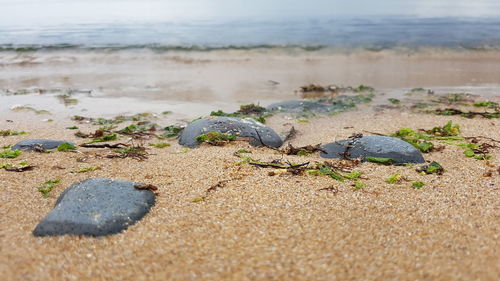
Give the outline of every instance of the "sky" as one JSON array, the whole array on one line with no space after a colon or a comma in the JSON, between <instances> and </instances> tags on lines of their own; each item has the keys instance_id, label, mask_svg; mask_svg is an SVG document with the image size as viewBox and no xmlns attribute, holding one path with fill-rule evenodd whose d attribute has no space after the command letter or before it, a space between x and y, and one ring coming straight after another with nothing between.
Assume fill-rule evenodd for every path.
<instances>
[{"instance_id":1,"label":"sky","mask_svg":"<svg viewBox=\"0 0 500 281\"><path fill-rule=\"evenodd\" d=\"M324 17L352 16L356 17L400 15L422 17L500 17L500 0L309 0L303 1L293 0L151 0L0 0L0 5L2 12L0 19L0 26L38 26L72 24L127 22L166 22L202 20L247 20L294 19Z\"/></svg>"}]
</instances>

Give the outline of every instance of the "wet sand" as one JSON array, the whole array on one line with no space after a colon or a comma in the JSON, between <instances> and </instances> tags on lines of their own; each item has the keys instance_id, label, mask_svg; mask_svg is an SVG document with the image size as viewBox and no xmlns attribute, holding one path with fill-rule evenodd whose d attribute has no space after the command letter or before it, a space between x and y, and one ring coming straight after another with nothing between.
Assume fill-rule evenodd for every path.
<instances>
[{"instance_id":1,"label":"wet sand","mask_svg":"<svg viewBox=\"0 0 500 281\"><path fill-rule=\"evenodd\" d=\"M283 174L269 177L269 169L234 164L241 160L232 154L239 149L252 150L251 157L265 161L282 158L280 154L266 148L253 148L243 141L217 148L207 145L178 154L183 149L172 139L172 146L162 149L148 147L149 158L144 161L105 158L106 150L80 148L78 152L24 153L17 159L1 161L16 163L24 159L36 165L35 170L17 173L0 170L0 213L0 274L4 280L312 280L497 280L500 274L498 250L500 175L495 170L500 167L499 150L494 150L492 160L481 161L465 157L461 148L447 144L444 150L423 155L427 161L439 161L447 171L442 175L420 175L414 167L382 166L365 162L354 169L365 172L361 180L367 187L361 190L352 190L352 181L338 182L326 176ZM59 194L72 183L90 177L107 177L131 180L160 186L156 204L146 217L122 233L101 238L70 236L36 238L30 233L36 225L52 208ZM449 120L461 125L463 136L484 136L500 140L498 119L477 119L416 114L399 110L373 111L363 109L328 117L311 118L306 124L280 115L270 118L267 124L280 133L293 125L300 132L292 144L299 145L333 142L359 132L391 133L402 127L430 129L435 126L442 126ZM12 144L24 138L49 138L64 139L81 143L66 126L75 125L73 121L55 116L53 122L41 122L34 113L17 113L14 122L6 122L4 114L0 120L0 129L27 130L29 135L0 137L0 145ZM35 188L45 181L60 178L61 182L45 199ZM287 155L283 158L292 162L325 161L316 154L303 157ZM395 173L400 173L408 180L400 184L387 184L384 179ZM102 166L101 170L80 174L69 173L86 166ZM217 190L207 193L207 189L223 180L229 181ZM411 188L411 181L421 181L427 184L420 190ZM97 126L77 124L83 132L89 132ZM84 164L75 160L85 155L89 158ZM491 178L482 175L489 171L493 171ZM205 201L193 202L198 197L205 197ZM319 190L331 187L338 191Z\"/></svg>"},{"instance_id":2,"label":"wet sand","mask_svg":"<svg viewBox=\"0 0 500 281\"><path fill-rule=\"evenodd\" d=\"M85 94L74 95L81 103L72 110L84 110L92 115L107 113L113 115L123 113L167 110L193 118L193 112L208 112L218 109L233 110L241 103L259 103L264 105L283 100L300 98L299 87L311 83L323 85L356 86L362 84L371 86L383 91L387 89L409 89L419 87L437 89L450 87L468 91L466 87L475 87L474 91L480 90L491 96L498 95L500 84L500 51L474 51L443 49L362 51L353 50L349 52L329 49L314 51L279 49L200 51L187 52L183 51L154 52L150 50L96 51L45 51L20 53L0 52L0 89L18 90L33 87L45 89L91 89L96 99L88 99ZM31 102L11 96L9 100L2 99L0 110L6 110L8 105Z\"/></svg>"}]
</instances>

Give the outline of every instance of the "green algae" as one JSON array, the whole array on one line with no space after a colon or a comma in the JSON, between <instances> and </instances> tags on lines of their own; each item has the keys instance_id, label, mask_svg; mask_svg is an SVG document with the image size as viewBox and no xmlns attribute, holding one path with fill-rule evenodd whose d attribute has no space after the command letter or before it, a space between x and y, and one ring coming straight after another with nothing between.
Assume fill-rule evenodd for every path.
<instances>
[{"instance_id":1,"label":"green algae","mask_svg":"<svg viewBox=\"0 0 500 281\"><path fill-rule=\"evenodd\" d=\"M16 158L22 154L22 152L18 150L3 150L5 151L0 151L0 158Z\"/></svg>"},{"instance_id":2,"label":"green algae","mask_svg":"<svg viewBox=\"0 0 500 281\"><path fill-rule=\"evenodd\" d=\"M204 142L212 145L219 146L223 145L229 142L235 141L237 137L236 135L226 133L222 133L217 131L212 131L205 134L197 136L195 139L199 142Z\"/></svg>"},{"instance_id":3,"label":"green algae","mask_svg":"<svg viewBox=\"0 0 500 281\"><path fill-rule=\"evenodd\" d=\"M41 186L37 187L38 191L42 193L43 197L48 197L49 195L49 194L56 185L60 183L60 179L54 179L56 180L51 180L44 182Z\"/></svg>"}]
</instances>

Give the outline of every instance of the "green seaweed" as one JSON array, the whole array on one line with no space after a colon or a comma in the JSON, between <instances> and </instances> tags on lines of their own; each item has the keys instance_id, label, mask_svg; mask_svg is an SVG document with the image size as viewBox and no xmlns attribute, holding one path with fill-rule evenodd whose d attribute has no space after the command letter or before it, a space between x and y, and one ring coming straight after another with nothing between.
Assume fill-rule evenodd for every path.
<instances>
[{"instance_id":1,"label":"green seaweed","mask_svg":"<svg viewBox=\"0 0 500 281\"><path fill-rule=\"evenodd\" d=\"M81 168L78 170L73 171L70 173L83 173L99 170L102 168L99 166L88 166L90 167L85 167Z\"/></svg>"},{"instance_id":2,"label":"green seaweed","mask_svg":"<svg viewBox=\"0 0 500 281\"><path fill-rule=\"evenodd\" d=\"M76 126L69 126L71 127L66 127L66 129L71 130L75 130L80 128Z\"/></svg>"},{"instance_id":3,"label":"green seaweed","mask_svg":"<svg viewBox=\"0 0 500 281\"><path fill-rule=\"evenodd\" d=\"M389 98L388 101L392 104L396 105L401 103L402 102L398 99L394 98Z\"/></svg>"},{"instance_id":4,"label":"green seaweed","mask_svg":"<svg viewBox=\"0 0 500 281\"><path fill-rule=\"evenodd\" d=\"M15 158L21 155L22 154L21 151L17 150L3 150L5 151L0 151L0 158Z\"/></svg>"},{"instance_id":5,"label":"green seaweed","mask_svg":"<svg viewBox=\"0 0 500 281\"><path fill-rule=\"evenodd\" d=\"M34 112L34 113L39 115L46 114L50 114L50 112L46 110L38 110L32 107L26 106L18 106L13 108L10 110L17 111L30 111Z\"/></svg>"},{"instance_id":6,"label":"green seaweed","mask_svg":"<svg viewBox=\"0 0 500 281\"><path fill-rule=\"evenodd\" d=\"M343 182L345 179L341 174L334 171L331 167L325 165L321 167L320 167L319 171L318 169L319 174L329 176L334 179L338 181Z\"/></svg>"},{"instance_id":7,"label":"green seaweed","mask_svg":"<svg viewBox=\"0 0 500 281\"><path fill-rule=\"evenodd\" d=\"M352 190L359 190L365 188L366 188L366 184L363 183L358 181L356 181L351 185L353 186Z\"/></svg>"},{"instance_id":8,"label":"green seaweed","mask_svg":"<svg viewBox=\"0 0 500 281\"><path fill-rule=\"evenodd\" d=\"M425 187L425 183L424 183L420 181L416 181L412 182L412 187L415 189L421 189L424 185Z\"/></svg>"},{"instance_id":9,"label":"green seaweed","mask_svg":"<svg viewBox=\"0 0 500 281\"><path fill-rule=\"evenodd\" d=\"M16 164L6 163L0 163L0 169L4 169L8 171L21 172L28 171L26 170L30 170L34 167L32 165L28 163L28 161L24 160L26 161L22 161Z\"/></svg>"},{"instance_id":10,"label":"green seaweed","mask_svg":"<svg viewBox=\"0 0 500 281\"><path fill-rule=\"evenodd\" d=\"M161 148L159 149L171 146L171 144L170 143L160 142L158 143L150 143L149 145L157 148Z\"/></svg>"},{"instance_id":11,"label":"green seaweed","mask_svg":"<svg viewBox=\"0 0 500 281\"><path fill-rule=\"evenodd\" d=\"M477 102L473 104L473 106L478 107L480 107L495 108L499 107L499 104L495 102L489 101L484 101L480 102Z\"/></svg>"},{"instance_id":12,"label":"green seaweed","mask_svg":"<svg viewBox=\"0 0 500 281\"><path fill-rule=\"evenodd\" d=\"M201 135L200 135L195 138L197 142L204 142L209 143L209 144L218 146L223 145L229 142L234 141L236 140L237 136L232 134L227 133L223 133L216 131L211 131L205 134Z\"/></svg>"},{"instance_id":13,"label":"green seaweed","mask_svg":"<svg viewBox=\"0 0 500 281\"><path fill-rule=\"evenodd\" d=\"M363 174L363 172L359 171L352 171L352 172L348 174L344 174L343 176L344 178L352 180L360 178Z\"/></svg>"},{"instance_id":14,"label":"green seaweed","mask_svg":"<svg viewBox=\"0 0 500 281\"><path fill-rule=\"evenodd\" d=\"M441 174L445 172L444 168L437 162L435 160L428 165L424 165L423 167L417 168L417 171L426 174Z\"/></svg>"},{"instance_id":15,"label":"green seaweed","mask_svg":"<svg viewBox=\"0 0 500 281\"><path fill-rule=\"evenodd\" d=\"M427 130L426 133L429 134L437 136L457 136L460 132L460 126L457 124L453 125L452 121L448 121L444 126L440 127L435 127L431 130Z\"/></svg>"},{"instance_id":16,"label":"green seaweed","mask_svg":"<svg viewBox=\"0 0 500 281\"><path fill-rule=\"evenodd\" d=\"M384 181L387 183L392 184L398 184L402 182L403 178L401 174L397 173L392 175Z\"/></svg>"},{"instance_id":17,"label":"green seaweed","mask_svg":"<svg viewBox=\"0 0 500 281\"><path fill-rule=\"evenodd\" d=\"M365 157L365 160L369 162L374 163L386 165L390 165L394 164L394 159L390 158L376 157L367 156L369 157Z\"/></svg>"},{"instance_id":18,"label":"green seaweed","mask_svg":"<svg viewBox=\"0 0 500 281\"><path fill-rule=\"evenodd\" d=\"M180 126L175 125L171 125L164 128L165 133L162 134L162 137L169 138L173 138L179 136L179 135L182 131L184 128Z\"/></svg>"},{"instance_id":19,"label":"green seaweed","mask_svg":"<svg viewBox=\"0 0 500 281\"><path fill-rule=\"evenodd\" d=\"M60 145L57 148L58 151L63 151L63 152L76 150L77 148L73 145L68 143L64 143Z\"/></svg>"},{"instance_id":20,"label":"green seaweed","mask_svg":"<svg viewBox=\"0 0 500 281\"><path fill-rule=\"evenodd\" d=\"M113 133L113 134L101 136L102 137L95 138L92 140L88 142L84 143L85 144L90 144L102 142L106 142L116 140L118 136L117 134Z\"/></svg>"},{"instance_id":21,"label":"green seaweed","mask_svg":"<svg viewBox=\"0 0 500 281\"><path fill-rule=\"evenodd\" d=\"M4 130L0 130L0 136L7 136L24 135L28 133L24 131L18 131Z\"/></svg>"},{"instance_id":22,"label":"green seaweed","mask_svg":"<svg viewBox=\"0 0 500 281\"><path fill-rule=\"evenodd\" d=\"M270 115L265 108L258 105L252 104L247 104L245 105L241 105L239 110L235 112L231 113L227 113L221 110L216 111L212 111L209 116L228 117L247 118L251 118L261 123L265 123L266 121L266 117L272 116Z\"/></svg>"},{"instance_id":23,"label":"green seaweed","mask_svg":"<svg viewBox=\"0 0 500 281\"><path fill-rule=\"evenodd\" d=\"M56 185L60 183L60 179L54 179L56 180L51 180L44 182L41 186L37 187L38 191L42 193L43 197L48 197L49 195L49 194Z\"/></svg>"}]
</instances>

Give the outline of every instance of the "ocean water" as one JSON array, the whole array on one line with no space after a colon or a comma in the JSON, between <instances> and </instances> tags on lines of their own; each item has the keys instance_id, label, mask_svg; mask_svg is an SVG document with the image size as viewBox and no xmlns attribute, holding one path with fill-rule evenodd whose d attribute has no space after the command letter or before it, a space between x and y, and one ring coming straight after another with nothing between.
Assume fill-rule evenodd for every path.
<instances>
[{"instance_id":1,"label":"ocean water","mask_svg":"<svg viewBox=\"0 0 500 281\"><path fill-rule=\"evenodd\" d=\"M347 49L355 48L373 50L400 47L416 48L423 47L463 48L468 49L498 49L500 45L500 0L378 0L311 0L307 1L293 0L255 0L251 1L237 0L188 0L178 1L142 0L0 0L0 50L30 50L42 48L150 48L158 51L174 49L197 50L210 50L216 48L233 48L242 49L260 47L301 47L307 50L316 50L320 48Z\"/></svg>"},{"instance_id":2,"label":"ocean water","mask_svg":"<svg viewBox=\"0 0 500 281\"><path fill-rule=\"evenodd\" d=\"M356 17L274 20L222 20L161 22L143 23L91 23L66 25L26 26L0 26L0 50L9 50L26 51L40 49L53 49L78 48L83 49L106 48L122 49L127 48L150 48L158 51L175 49L188 50L206 50L228 48L243 49L247 48L298 47L308 50L315 50L323 48L334 48L347 50L353 48L373 50L401 47L413 48L428 47L459 48L480 50L489 49L500 49L500 18L426 18L402 16L373 16L362 18Z\"/></svg>"}]
</instances>

